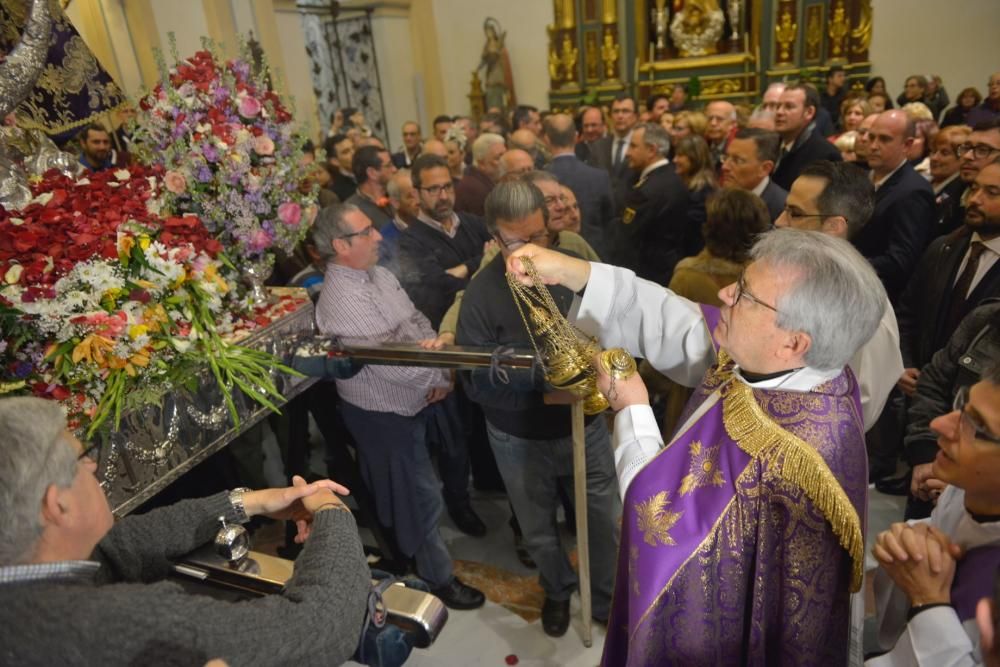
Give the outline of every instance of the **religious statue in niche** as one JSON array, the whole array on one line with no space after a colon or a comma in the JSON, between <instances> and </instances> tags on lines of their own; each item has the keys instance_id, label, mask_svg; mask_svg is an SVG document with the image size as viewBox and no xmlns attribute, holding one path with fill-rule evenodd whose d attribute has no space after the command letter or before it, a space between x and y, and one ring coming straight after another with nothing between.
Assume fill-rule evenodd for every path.
<instances>
[{"instance_id":1,"label":"religious statue in niche","mask_svg":"<svg viewBox=\"0 0 1000 667\"><path fill-rule=\"evenodd\" d=\"M681 9L674 14L670 29L670 35L681 57L702 56L717 53L717 43L723 33L725 18L717 0L685 0Z\"/></svg>"},{"instance_id":2,"label":"religious statue in niche","mask_svg":"<svg viewBox=\"0 0 1000 667\"><path fill-rule=\"evenodd\" d=\"M483 27L486 39L480 63L476 71L485 69L485 96L487 109L496 108L506 111L515 107L517 103L509 57L505 44L506 33L495 18L490 17L485 20Z\"/></svg>"}]
</instances>

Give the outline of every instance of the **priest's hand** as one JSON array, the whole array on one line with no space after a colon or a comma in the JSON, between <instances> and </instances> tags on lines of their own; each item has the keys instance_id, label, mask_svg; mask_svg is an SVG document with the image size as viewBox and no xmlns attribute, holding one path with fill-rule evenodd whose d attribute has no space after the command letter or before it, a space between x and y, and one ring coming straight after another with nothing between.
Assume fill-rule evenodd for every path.
<instances>
[{"instance_id":1,"label":"priest's hand","mask_svg":"<svg viewBox=\"0 0 1000 667\"><path fill-rule=\"evenodd\" d=\"M962 550L937 528L924 523L913 524L897 523L879 534L872 552L880 565L897 586L907 595L914 607L935 603L950 603L950 592L955 572L956 562L962 555Z\"/></svg>"},{"instance_id":2,"label":"priest's hand","mask_svg":"<svg viewBox=\"0 0 1000 667\"><path fill-rule=\"evenodd\" d=\"M585 260L577 258L549 249L545 249L533 244L528 244L513 252L507 259L507 271L512 274L522 283L526 285L532 285L531 279L527 276L520 258L524 257L529 258L533 263L535 269L543 283L551 285L559 284L566 287L575 292L585 288L590 276L590 263Z\"/></svg>"},{"instance_id":3,"label":"priest's hand","mask_svg":"<svg viewBox=\"0 0 1000 667\"><path fill-rule=\"evenodd\" d=\"M616 412L632 405L649 405L649 393L639 373L635 373L626 380L617 379L613 381L603 367L600 361L600 353L591 361L595 366L597 387L602 394L608 399L611 409Z\"/></svg>"}]
</instances>

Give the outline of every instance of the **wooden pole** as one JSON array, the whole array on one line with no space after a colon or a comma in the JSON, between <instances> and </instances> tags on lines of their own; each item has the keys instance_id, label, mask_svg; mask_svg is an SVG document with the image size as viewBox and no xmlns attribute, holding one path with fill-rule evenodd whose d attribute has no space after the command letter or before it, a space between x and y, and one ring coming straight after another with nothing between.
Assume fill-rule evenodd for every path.
<instances>
[{"instance_id":1,"label":"wooden pole","mask_svg":"<svg viewBox=\"0 0 1000 667\"><path fill-rule=\"evenodd\" d=\"M571 407L574 470L574 488L577 534L578 574L584 647L592 647L591 598L587 504L587 467L586 463L584 413L582 401L575 401Z\"/></svg>"}]
</instances>

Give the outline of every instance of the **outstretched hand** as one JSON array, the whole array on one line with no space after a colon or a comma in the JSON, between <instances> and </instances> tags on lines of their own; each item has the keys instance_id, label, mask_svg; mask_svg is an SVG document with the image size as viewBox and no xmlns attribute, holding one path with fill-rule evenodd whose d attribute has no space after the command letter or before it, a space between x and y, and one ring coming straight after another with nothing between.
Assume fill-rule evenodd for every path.
<instances>
[{"instance_id":1,"label":"outstretched hand","mask_svg":"<svg viewBox=\"0 0 1000 667\"><path fill-rule=\"evenodd\" d=\"M587 261L532 244L528 244L513 252L507 259L506 265L508 273L513 274L518 281L526 285L531 285L532 281L526 272L521 258L527 258L531 260L538 275L544 284L564 286L574 291L578 291L587 285L590 274L590 265Z\"/></svg>"}]
</instances>

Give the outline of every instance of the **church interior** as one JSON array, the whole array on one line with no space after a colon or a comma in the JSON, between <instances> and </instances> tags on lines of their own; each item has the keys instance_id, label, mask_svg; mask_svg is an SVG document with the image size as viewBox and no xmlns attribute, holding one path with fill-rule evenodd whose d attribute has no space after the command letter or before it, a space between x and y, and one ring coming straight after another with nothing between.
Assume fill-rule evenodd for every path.
<instances>
[{"instance_id":1,"label":"church interior","mask_svg":"<svg viewBox=\"0 0 1000 667\"><path fill-rule=\"evenodd\" d=\"M588 499L593 424L605 423L604 441L618 445L628 407L615 415L614 379L644 378L661 448L670 444L690 390L657 372L654 352L614 363L585 329L526 267L529 289L506 277L534 349L470 343L469 302L455 307L456 329L443 329L456 289L470 302L498 247L504 260L538 235L511 237L488 192L510 180L514 151L528 153L527 173L554 172L562 121L574 138L567 152L610 176L608 215L623 227L644 215L631 199L665 158L680 171L685 138L693 133L705 152L713 191L763 189L734 184L732 147L763 127L784 155L800 145L781 132L785 107L766 108L773 87L835 100L828 149L848 160L869 126L871 82L881 79L884 114L911 101L932 108L907 134L933 123L915 167L942 203L932 171L949 112L985 108L1000 119L1000 1L982 0L509 0L0 0L0 90L5 118L0 141L0 404L28 395L59 403L117 523L190 499L224 493L237 510L253 490L291 488L329 477L353 492L342 493L374 582L358 615L365 627L334 630L362 639L345 664L471 665L730 664L722 653L651 658L634 647L651 640L610 611L637 599L621 581L635 565L642 539L627 552L628 516L663 520L659 539L647 524L644 540L661 551L671 548L669 502L643 510L614 483L611 531ZM297 539L307 520L270 509L241 528L226 515L207 529L211 546L171 557L171 585L238 606L289 594L310 539L329 527L330 502L318 508L311 538ZM893 376L880 399L901 422L875 430L898 450L876 461L869 424L861 516L854 515L855 561L864 582L850 594L850 665L872 657L882 612L875 588L881 534L911 515L917 468L903 453L910 364L904 344L899 389ZM418 317L398 325L407 336L347 332L371 315L327 293L337 273L319 261L342 262L365 243L406 249L405 206L411 227L425 223L457 244L475 228L475 259L396 288ZM553 387L552 348L569 339L592 394L564 409L558 431L568 451L547 505L533 505L538 459L513 447L546 428L520 426L521 413L477 399L497 391L495 378L544 370ZM174 632L121 664L245 664L200 645L188 654ZM968 129L952 148L951 184L966 150L985 165L1000 153L1000 126ZM419 416L439 404L416 442L420 457L394 449L410 436L391 419L414 419L415 410L383 408L407 391L420 403ZM410 547L427 514L448 563L445 587L424 574L428 546ZM371 224L321 237L319 221L344 202ZM299 656L262 645L246 664L328 664L326 655ZM27 648L0 639L0 664L45 664L52 654ZM814 208L793 211L794 186L784 184L788 196L759 229L763 238L782 216L837 217ZM461 496L455 501L444 462L468 441ZM577 230L593 256L609 257L587 231L590 201L577 191ZM906 283L884 298L899 349ZM758 664L839 664L768 654L755 644L743 661ZM27 562L0 553L0 601ZM555 600L550 573L561 567L585 583ZM744 283L746 267L709 291L734 294L759 302ZM643 129L649 147L661 133L668 149L643 164L633 134ZM99 664L105 654L76 645L61 664ZM729 110L721 144L709 136L718 104ZM215 153L247 146L247 170ZM381 577L422 578L415 587L377 587ZM470 173L492 175L481 194L463 186ZM591 362L613 377L610 391L598 391ZM616 582L611 602L596 589L604 570ZM101 128L111 143L91 154L85 145ZM977 638L968 664L993 664ZM631 102L632 123L619 133L620 104ZM992 413L981 412L975 437L991 432ZM559 557L545 556L536 529L557 546ZM626 163L635 173L617 191L616 170ZM672 260L680 267L706 244L699 228L697 248ZM283 624L277 613L234 623ZM566 300L581 300L587 290L565 283ZM447 303L432 315L421 304L440 300L447 285ZM671 280L645 276L641 257L631 269L665 288ZM919 75L924 97L909 96L910 80ZM624 481L618 452L605 466ZM587 111L597 109L601 127L588 130ZM497 134L512 164L492 153ZM445 218L432 215L443 199L453 203ZM780 162L772 158L768 183L777 184ZM436 395L432 372L452 383ZM549 200L542 175L530 189ZM871 664L937 664L910 658ZM854 98L865 111L848 126ZM710 196L701 216L720 215ZM150 607L142 624L156 626L157 610ZM112 261L106 273L80 266ZM376 320L392 304L377 297ZM446 165L451 178L426 180ZM80 227L81 211L101 222ZM539 309L552 318L543 337ZM217 110L198 107L214 94ZM76 226L56 239L56 225ZM477 389L477 373L494 386Z\"/></svg>"}]
</instances>

